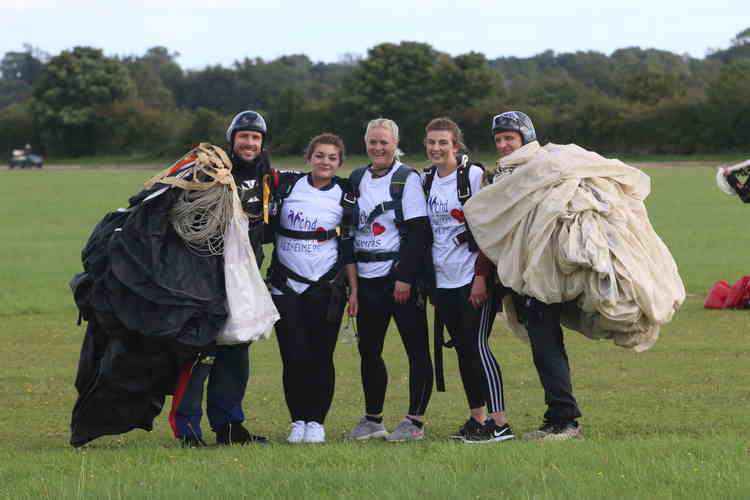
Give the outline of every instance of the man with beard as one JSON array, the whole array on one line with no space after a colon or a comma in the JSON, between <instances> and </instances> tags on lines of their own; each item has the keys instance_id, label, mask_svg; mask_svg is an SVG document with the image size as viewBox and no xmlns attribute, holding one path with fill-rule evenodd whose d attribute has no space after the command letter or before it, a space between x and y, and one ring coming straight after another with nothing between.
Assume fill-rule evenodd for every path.
<instances>
[{"instance_id":1,"label":"man with beard","mask_svg":"<svg viewBox=\"0 0 750 500\"><path fill-rule=\"evenodd\" d=\"M216 434L216 441L219 445L267 443L268 438L251 434L242 424L245 420L242 403L249 377L249 343L229 345L217 345L214 351L203 353L193 365L186 368L180 378L188 380L183 394L178 391L173 401L173 410L170 418L175 435L185 447L200 447L205 446L200 425L204 387L207 379L207 414L210 426ZM230 123L226 133L232 164L232 174L237 185L242 206L249 220L249 237L259 267L263 259L264 209L267 205L268 192L264 193L265 179L272 173L268 155L264 148L267 132L267 126L263 117L255 111L244 111L237 114Z\"/></svg>"}]
</instances>

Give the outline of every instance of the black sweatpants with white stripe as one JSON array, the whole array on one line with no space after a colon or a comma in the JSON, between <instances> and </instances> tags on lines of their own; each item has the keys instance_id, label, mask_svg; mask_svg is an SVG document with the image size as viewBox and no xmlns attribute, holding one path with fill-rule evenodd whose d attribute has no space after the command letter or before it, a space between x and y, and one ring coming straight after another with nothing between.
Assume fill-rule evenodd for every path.
<instances>
[{"instance_id":1,"label":"black sweatpants with white stripe","mask_svg":"<svg viewBox=\"0 0 750 500\"><path fill-rule=\"evenodd\" d=\"M502 378L500 367L490 349L488 340L490 335L499 303L496 287L488 286L488 299L481 307L476 308L468 301L471 291L471 282L463 287L450 289L437 288L435 295L435 306L452 339L457 355L460 374L470 409L479 408L486 405L489 413L501 412L505 410Z\"/></svg>"}]
</instances>

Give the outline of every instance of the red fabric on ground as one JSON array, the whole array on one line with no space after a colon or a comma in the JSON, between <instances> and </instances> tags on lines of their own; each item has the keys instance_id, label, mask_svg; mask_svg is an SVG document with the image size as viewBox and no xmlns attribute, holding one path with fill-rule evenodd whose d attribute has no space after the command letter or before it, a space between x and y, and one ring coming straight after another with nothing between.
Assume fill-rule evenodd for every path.
<instances>
[{"instance_id":1,"label":"red fabric on ground","mask_svg":"<svg viewBox=\"0 0 750 500\"><path fill-rule=\"evenodd\" d=\"M750 304L750 276L744 276L731 285L724 281L718 281L714 283L704 302L704 308L717 309L741 309L748 308Z\"/></svg>"}]
</instances>

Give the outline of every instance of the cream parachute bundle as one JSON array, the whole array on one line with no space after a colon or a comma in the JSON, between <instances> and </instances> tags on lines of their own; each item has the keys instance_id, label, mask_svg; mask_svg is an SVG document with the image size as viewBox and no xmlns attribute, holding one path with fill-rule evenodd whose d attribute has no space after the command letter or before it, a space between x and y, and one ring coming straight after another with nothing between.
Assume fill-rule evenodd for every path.
<instances>
[{"instance_id":1,"label":"cream parachute bundle","mask_svg":"<svg viewBox=\"0 0 750 500\"><path fill-rule=\"evenodd\" d=\"M546 303L564 303L561 321L564 325L594 339L611 338L618 345L638 352L651 348L658 338L660 326L670 321L685 298L685 290L672 255L652 227L643 201L650 193L650 179L646 174L615 159L609 159L575 145L540 145L534 141L498 161L498 167L495 182L483 188L468 201L464 208L466 218L481 250L496 265L499 281L519 294L530 296ZM512 330L523 337L527 336L524 327L517 321L512 299L505 297L506 317Z\"/></svg>"}]
</instances>

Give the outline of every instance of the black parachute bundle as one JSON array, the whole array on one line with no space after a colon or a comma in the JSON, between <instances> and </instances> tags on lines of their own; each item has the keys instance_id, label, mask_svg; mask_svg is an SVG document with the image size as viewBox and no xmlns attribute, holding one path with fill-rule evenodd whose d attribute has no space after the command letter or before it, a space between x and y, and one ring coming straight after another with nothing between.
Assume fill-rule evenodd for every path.
<instances>
[{"instance_id":1,"label":"black parachute bundle","mask_svg":"<svg viewBox=\"0 0 750 500\"><path fill-rule=\"evenodd\" d=\"M128 208L109 213L96 225L82 252L83 272L73 278L70 284L81 315L88 323L82 347L75 385L79 394L72 415L70 444L77 448L102 435L120 434L136 428L151 430L154 419L161 411L165 396L172 393L180 369L200 353L213 350L216 338L226 318L223 260L221 255L195 252L176 232L171 221L170 213L187 188L170 183L153 183L151 187L132 197ZM170 176L191 167L190 161L184 161Z\"/></svg>"}]
</instances>

